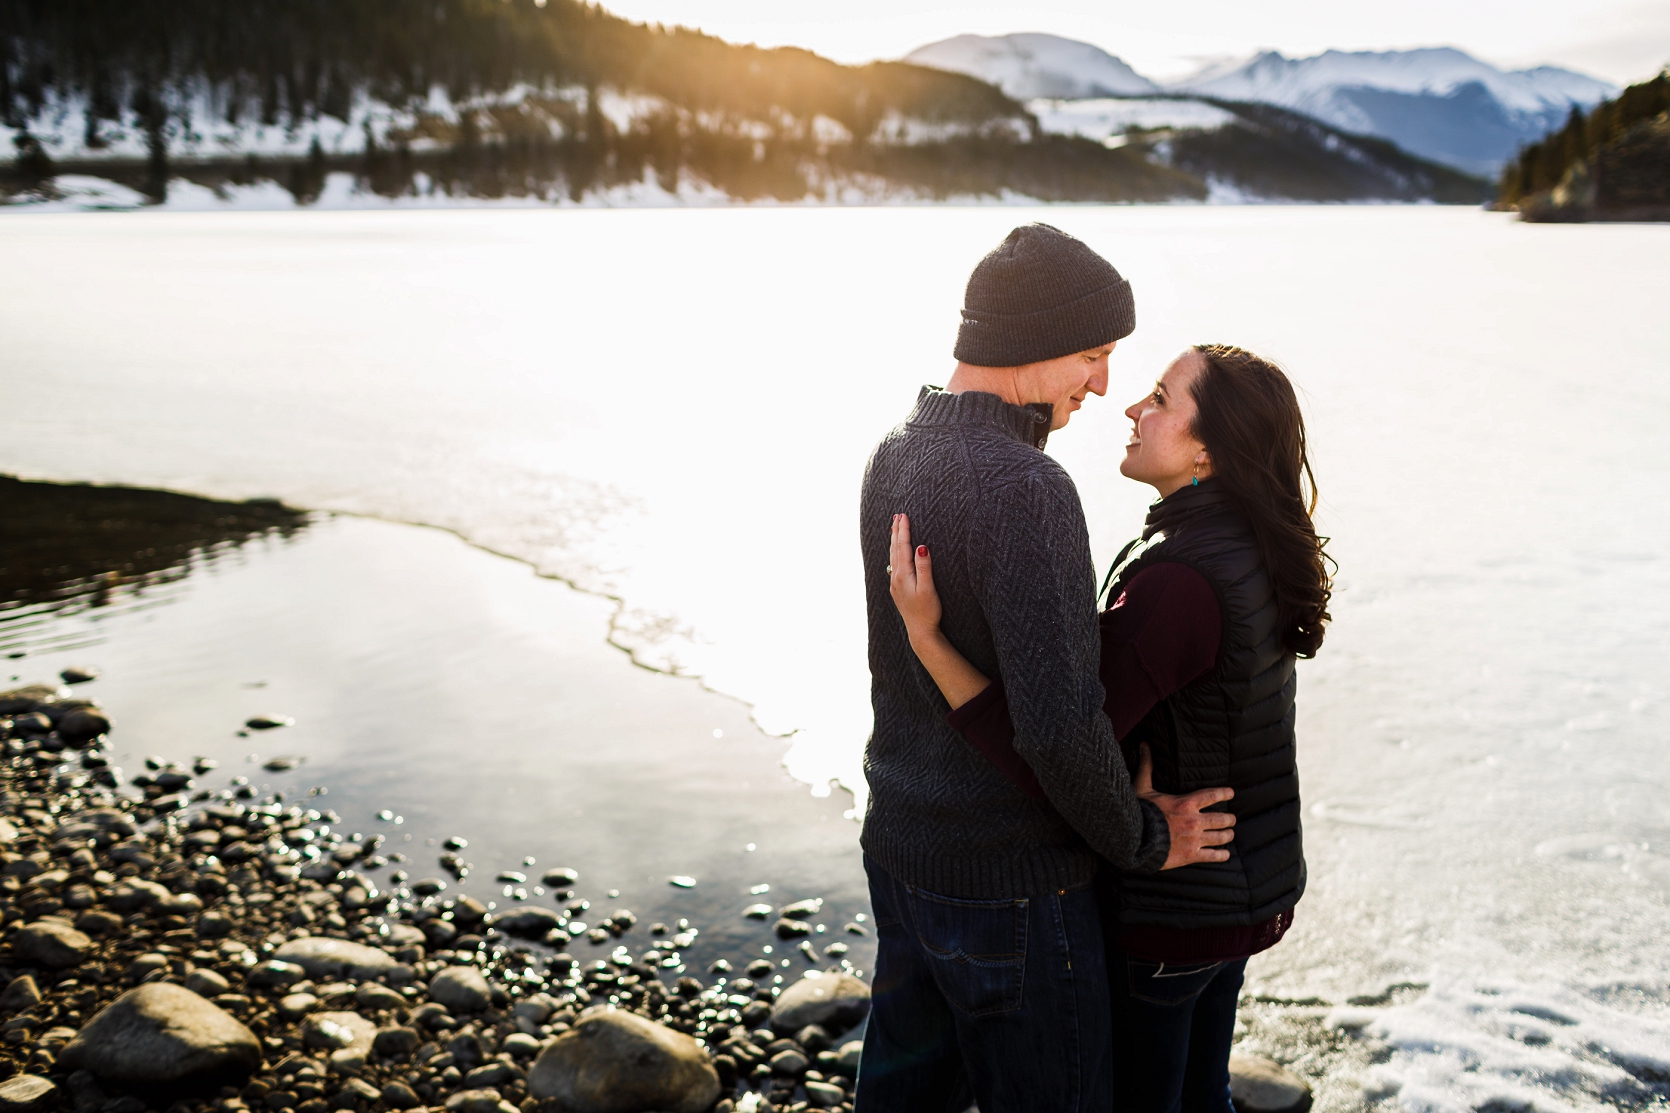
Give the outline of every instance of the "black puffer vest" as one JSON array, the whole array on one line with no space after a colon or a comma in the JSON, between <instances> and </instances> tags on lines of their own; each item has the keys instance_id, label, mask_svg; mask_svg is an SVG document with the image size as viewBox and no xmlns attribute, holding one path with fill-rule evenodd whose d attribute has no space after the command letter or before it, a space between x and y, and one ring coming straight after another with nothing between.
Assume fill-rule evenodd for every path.
<instances>
[{"instance_id":1,"label":"black puffer vest","mask_svg":"<svg viewBox=\"0 0 1670 1113\"><path fill-rule=\"evenodd\" d=\"M1231 786L1236 796L1223 806L1238 817L1229 860L1145 875L1119 876L1120 922L1192 929L1253 925L1295 906L1305 887L1295 740L1295 656L1282 645L1274 596L1252 530L1224 499L1216 483L1209 481L1179 490L1152 508L1142 539L1129 547L1111 572L1113 601L1142 569L1155 562L1179 562L1201 573L1216 593L1223 625L1217 662L1211 673L1160 702L1122 742L1134 773L1137 745L1149 742L1154 758L1154 787L1177 795L1215 786Z\"/></svg>"}]
</instances>

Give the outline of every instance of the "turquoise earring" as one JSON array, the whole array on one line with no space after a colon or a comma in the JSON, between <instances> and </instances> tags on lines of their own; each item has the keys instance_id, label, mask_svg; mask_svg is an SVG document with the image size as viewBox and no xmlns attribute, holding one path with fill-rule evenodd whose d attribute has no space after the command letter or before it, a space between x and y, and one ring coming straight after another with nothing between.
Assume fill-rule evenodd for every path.
<instances>
[{"instance_id":1,"label":"turquoise earring","mask_svg":"<svg viewBox=\"0 0 1670 1113\"><path fill-rule=\"evenodd\" d=\"M1197 475L1192 477L1191 486L1195 487L1199 487L1199 480Z\"/></svg>"}]
</instances>

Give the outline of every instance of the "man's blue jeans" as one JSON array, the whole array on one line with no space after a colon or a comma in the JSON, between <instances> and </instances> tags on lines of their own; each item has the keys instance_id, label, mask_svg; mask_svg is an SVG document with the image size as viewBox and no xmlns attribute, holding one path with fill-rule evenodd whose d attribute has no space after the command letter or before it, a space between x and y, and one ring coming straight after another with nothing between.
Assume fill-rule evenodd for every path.
<instances>
[{"instance_id":1,"label":"man's blue jeans","mask_svg":"<svg viewBox=\"0 0 1670 1113\"><path fill-rule=\"evenodd\" d=\"M1228 1066L1239 994L1247 958L1215 962L1160 963L1110 950L1106 958L1112 1007L1115 1069L1119 1078L1120 1108L1126 1113L1233 1113Z\"/></svg>"},{"instance_id":2,"label":"man's blue jeans","mask_svg":"<svg viewBox=\"0 0 1670 1113\"><path fill-rule=\"evenodd\" d=\"M866 857L878 944L871 1011L858 1078L854 1113L960 1113L976 1100L982 1113L1102 1113L1111 1107L1111 1024L1099 914L1091 885L1018 899L970 900L942 896L899 882Z\"/></svg>"}]
</instances>

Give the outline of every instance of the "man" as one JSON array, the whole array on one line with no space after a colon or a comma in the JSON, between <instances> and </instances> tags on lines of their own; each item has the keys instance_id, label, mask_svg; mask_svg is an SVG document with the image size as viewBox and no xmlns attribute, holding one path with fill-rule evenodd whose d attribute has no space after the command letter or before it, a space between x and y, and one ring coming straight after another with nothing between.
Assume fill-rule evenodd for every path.
<instances>
[{"instance_id":1,"label":"man","mask_svg":"<svg viewBox=\"0 0 1670 1113\"><path fill-rule=\"evenodd\" d=\"M982 1112L1105 1110L1113 1103L1109 1009L1100 930L1091 884L1100 856L1122 869L1149 871L1219 856L1203 845L1201 809L1222 796L1137 798L1102 706L1094 577L1083 511L1070 478L1042 449L1091 394L1106 394L1110 352L1135 326L1129 283L1088 246L1050 226L1018 227L976 267L968 283L951 380L946 389L924 388L909 418L880 442L866 470L860 534L866 571L874 731L865 756L871 795L862 837L879 942L873 1002L858 1084L857 1113L960 1111L976 1099ZM1014 744L1048 799L1027 794L946 723L949 706L915 656L889 594L888 557L891 520L908 514L916 539L931 545L946 637L985 675L1003 679L1016 732Z\"/></svg>"}]
</instances>

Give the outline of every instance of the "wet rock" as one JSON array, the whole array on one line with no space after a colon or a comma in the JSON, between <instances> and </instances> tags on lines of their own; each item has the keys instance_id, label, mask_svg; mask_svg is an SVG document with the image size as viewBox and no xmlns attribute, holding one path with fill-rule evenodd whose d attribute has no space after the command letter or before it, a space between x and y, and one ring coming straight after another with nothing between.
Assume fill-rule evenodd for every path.
<instances>
[{"instance_id":1,"label":"wet rock","mask_svg":"<svg viewBox=\"0 0 1670 1113\"><path fill-rule=\"evenodd\" d=\"M36 684L24 686L0 692L0 715L13 715L25 712L33 711L42 706L52 704L63 698L68 698L69 692L67 688Z\"/></svg>"},{"instance_id":2,"label":"wet rock","mask_svg":"<svg viewBox=\"0 0 1670 1113\"><path fill-rule=\"evenodd\" d=\"M317 936L311 936L286 942L274 954L275 959L301 966L311 978L338 978L346 976L358 981L377 979L387 973L396 961L385 952L378 949L344 940Z\"/></svg>"},{"instance_id":3,"label":"wet rock","mask_svg":"<svg viewBox=\"0 0 1670 1113\"><path fill-rule=\"evenodd\" d=\"M405 1005L405 998L399 993L375 982L368 982L361 985L355 993L355 1003L358 1008L373 1012L398 1008Z\"/></svg>"},{"instance_id":4,"label":"wet rock","mask_svg":"<svg viewBox=\"0 0 1670 1113\"><path fill-rule=\"evenodd\" d=\"M56 1101L57 1087L48 1079L30 1075L18 1075L0 1083L0 1113L30 1113L50 1107Z\"/></svg>"},{"instance_id":5,"label":"wet rock","mask_svg":"<svg viewBox=\"0 0 1670 1113\"><path fill-rule=\"evenodd\" d=\"M713 1105L721 1092L718 1075L701 1046L689 1037L622 1010L589 1014L547 1046L528 1073L528 1090L537 1099L553 1099L571 1113L637 1113L644 1110L662 1110L671 1113L703 1113Z\"/></svg>"},{"instance_id":6,"label":"wet rock","mask_svg":"<svg viewBox=\"0 0 1670 1113\"><path fill-rule=\"evenodd\" d=\"M60 679L66 684L72 685L97 680L103 673L97 666L83 665L65 667L60 673Z\"/></svg>"},{"instance_id":7,"label":"wet rock","mask_svg":"<svg viewBox=\"0 0 1670 1113\"><path fill-rule=\"evenodd\" d=\"M743 911L744 917L762 920L769 918L773 911L773 907L768 904L759 903L746 907Z\"/></svg>"},{"instance_id":8,"label":"wet rock","mask_svg":"<svg viewBox=\"0 0 1670 1113\"><path fill-rule=\"evenodd\" d=\"M294 725L295 720L291 717L280 715L260 715L247 720L245 726L250 729L257 730L267 730Z\"/></svg>"},{"instance_id":9,"label":"wet rock","mask_svg":"<svg viewBox=\"0 0 1670 1113\"><path fill-rule=\"evenodd\" d=\"M1260 1057L1232 1054L1230 1058L1231 1094L1236 1109L1245 1113L1302 1113L1310 1107L1312 1099L1311 1088L1307 1082L1279 1064Z\"/></svg>"},{"instance_id":10,"label":"wet rock","mask_svg":"<svg viewBox=\"0 0 1670 1113\"><path fill-rule=\"evenodd\" d=\"M513 1065L500 1061L482 1065L470 1070L464 1079L464 1086L474 1089L504 1086L513 1081L520 1080L523 1074Z\"/></svg>"},{"instance_id":11,"label":"wet rock","mask_svg":"<svg viewBox=\"0 0 1670 1113\"><path fill-rule=\"evenodd\" d=\"M344 1011L314 1013L303 1023L303 1046L331 1051L348 1050L357 1051L360 1061L371 1051L378 1028L375 1024L356 1013Z\"/></svg>"},{"instance_id":12,"label":"wet rock","mask_svg":"<svg viewBox=\"0 0 1670 1113\"><path fill-rule=\"evenodd\" d=\"M870 989L864 982L844 972L829 972L816 977L806 977L785 990L778 999L772 1011L772 1030L780 1032L797 1031L814 1023L829 1033L846 1032L863 1020L870 1008Z\"/></svg>"},{"instance_id":13,"label":"wet rock","mask_svg":"<svg viewBox=\"0 0 1670 1113\"><path fill-rule=\"evenodd\" d=\"M420 1100L411 1087L402 1082L395 1081L385 1085L380 1092L382 1102L394 1109L409 1109L420 1105Z\"/></svg>"},{"instance_id":14,"label":"wet rock","mask_svg":"<svg viewBox=\"0 0 1670 1113\"><path fill-rule=\"evenodd\" d=\"M235 928L233 920L222 913L213 911L205 914L198 919L196 927L197 934L203 939L213 939L222 938L232 933Z\"/></svg>"},{"instance_id":15,"label":"wet rock","mask_svg":"<svg viewBox=\"0 0 1670 1113\"><path fill-rule=\"evenodd\" d=\"M827 1049L830 1045L829 1034L819 1025L808 1025L796 1032L793 1040L809 1052L814 1053Z\"/></svg>"},{"instance_id":16,"label":"wet rock","mask_svg":"<svg viewBox=\"0 0 1670 1113\"><path fill-rule=\"evenodd\" d=\"M777 1075L796 1076L805 1071L810 1064L806 1055L800 1051L792 1048L786 1048L771 1056L769 1063L772 1073Z\"/></svg>"},{"instance_id":17,"label":"wet rock","mask_svg":"<svg viewBox=\"0 0 1670 1113\"><path fill-rule=\"evenodd\" d=\"M518 1032L506 1037L501 1044L501 1050L518 1058L527 1058L538 1054L541 1044L534 1036L526 1033Z\"/></svg>"},{"instance_id":18,"label":"wet rock","mask_svg":"<svg viewBox=\"0 0 1670 1113\"><path fill-rule=\"evenodd\" d=\"M837 1058L834 1065L841 1073L849 1077L857 1077L863 1046L863 1040L853 1040L842 1045L836 1054Z\"/></svg>"},{"instance_id":19,"label":"wet rock","mask_svg":"<svg viewBox=\"0 0 1670 1113\"><path fill-rule=\"evenodd\" d=\"M278 1009L284 1019L291 1021L299 1020L319 1006L320 1000L316 995L309 993L293 993L282 997L278 1003Z\"/></svg>"},{"instance_id":20,"label":"wet rock","mask_svg":"<svg viewBox=\"0 0 1670 1113\"><path fill-rule=\"evenodd\" d=\"M822 898L811 898L785 905L779 914L783 917L793 919L805 919L814 916L821 910L823 903Z\"/></svg>"},{"instance_id":21,"label":"wet rock","mask_svg":"<svg viewBox=\"0 0 1670 1113\"><path fill-rule=\"evenodd\" d=\"M812 931L812 926L802 921L785 917L778 920L774 926L775 935L784 940L809 935Z\"/></svg>"},{"instance_id":22,"label":"wet rock","mask_svg":"<svg viewBox=\"0 0 1670 1113\"><path fill-rule=\"evenodd\" d=\"M461 1091L448 1097L445 1103L446 1113L500 1113L501 1108L505 1106L498 1091L490 1088L473 1088ZM514 1106L507 1107L514 1111Z\"/></svg>"},{"instance_id":23,"label":"wet rock","mask_svg":"<svg viewBox=\"0 0 1670 1113\"><path fill-rule=\"evenodd\" d=\"M675 875L668 878L669 884L675 887L688 889L693 888L697 885L697 879L686 875Z\"/></svg>"},{"instance_id":24,"label":"wet rock","mask_svg":"<svg viewBox=\"0 0 1670 1113\"><path fill-rule=\"evenodd\" d=\"M25 925L17 931L12 940L14 953L29 962L59 969L66 969L78 965L92 954L94 947L93 941L85 934L59 920L48 919Z\"/></svg>"},{"instance_id":25,"label":"wet rock","mask_svg":"<svg viewBox=\"0 0 1670 1113\"><path fill-rule=\"evenodd\" d=\"M125 914L145 908L172 895L166 887L148 880L132 878L113 887L107 894L103 902L110 910Z\"/></svg>"},{"instance_id":26,"label":"wet rock","mask_svg":"<svg viewBox=\"0 0 1670 1113\"><path fill-rule=\"evenodd\" d=\"M43 999L35 979L27 974L11 980L0 994L0 1015L10 1016L27 1009L31 1008Z\"/></svg>"},{"instance_id":27,"label":"wet rock","mask_svg":"<svg viewBox=\"0 0 1670 1113\"><path fill-rule=\"evenodd\" d=\"M844 1092L837 1086L822 1081L807 1081L804 1085L809 1104L817 1108L831 1108L841 1103L845 1098Z\"/></svg>"},{"instance_id":28,"label":"wet rock","mask_svg":"<svg viewBox=\"0 0 1670 1113\"><path fill-rule=\"evenodd\" d=\"M483 975L475 967L453 966L442 971L433 978L429 986L429 995L435 1001L454 1011L463 1012L476 1012L487 1008L491 1001L491 991Z\"/></svg>"},{"instance_id":29,"label":"wet rock","mask_svg":"<svg viewBox=\"0 0 1670 1113\"><path fill-rule=\"evenodd\" d=\"M746 971L751 977L758 978L772 975L774 967L770 961L763 959L755 959L748 964Z\"/></svg>"},{"instance_id":30,"label":"wet rock","mask_svg":"<svg viewBox=\"0 0 1670 1113\"><path fill-rule=\"evenodd\" d=\"M283 988L303 981L307 976L306 970L298 964L279 960L270 960L253 966L246 978L247 984L257 988Z\"/></svg>"},{"instance_id":31,"label":"wet rock","mask_svg":"<svg viewBox=\"0 0 1670 1113\"><path fill-rule=\"evenodd\" d=\"M57 1060L63 1069L87 1069L101 1080L126 1087L204 1087L241 1081L260 1065L263 1051L254 1034L229 1014L186 988L158 981L124 993L94 1017L64 1049Z\"/></svg>"},{"instance_id":32,"label":"wet rock","mask_svg":"<svg viewBox=\"0 0 1670 1113\"><path fill-rule=\"evenodd\" d=\"M421 1035L413 1028L393 1026L379 1029L374 1036L373 1047L376 1054L384 1056L397 1056L408 1055L417 1049L422 1039Z\"/></svg>"},{"instance_id":33,"label":"wet rock","mask_svg":"<svg viewBox=\"0 0 1670 1113\"><path fill-rule=\"evenodd\" d=\"M64 738L77 741L94 738L107 733L112 729L112 723L102 712L91 708L79 708L65 715L58 723L58 731Z\"/></svg>"},{"instance_id":34,"label":"wet rock","mask_svg":"<svg viewBox=\"0 0 1670 1113\"><path fill-rule=\"evenodd\" d=\"M14 729L20 732L28 734L47 734L52 728L52 722L47 716L39 712L29 712L15 716L13 723Z\"/></svg>"},{"instance_id":35,"label":"wet rock","mask_svg":"<svg viewBox=\"0 0 1670 1113\"><path fill-rule=\"evenodd\" d=\"M380 1098L380 1090L363 1080L356 1078L351 1078L342 1086L341 1094L350 1097L357 1103L374 1103ZM343 1105L343 1101L339 1097L338 1106Z\"/></svg>"},{"instance_id":36,"label":"wet rock","mask_svg":"<svg viewBox=\"0 0 1670 1113\"><path fill-rule=\"evenodd\" d=\"M227 979L212 969L200 968L193 971L185 982L186 988L207 999L230 992L231 986Z\"/></svg>"},{"instance_id":37,"label":"wet rock","mask_svg":"<svg viewBox=\"0 0 1670 1113\"><path fill-rule=\"evenodd\" d=\"M546 871L543 875L541 881L545 887L555 889L565 889L573 887L577 882L579 878L578 872L571 868L556 868Z\"/></svg>"},{"instance_id":38,"label":"wet rock","mask_svg":"<svg viewBox=\"0 0 1670 1113\"><path fill-rule=\"evenodd\" d=\"M506 914L495 920L493 926L506 934L527 939L541 939L562 925L561 917L554 910L536 907L529 907Z\"/></svg>"}]
</instances>

